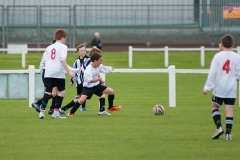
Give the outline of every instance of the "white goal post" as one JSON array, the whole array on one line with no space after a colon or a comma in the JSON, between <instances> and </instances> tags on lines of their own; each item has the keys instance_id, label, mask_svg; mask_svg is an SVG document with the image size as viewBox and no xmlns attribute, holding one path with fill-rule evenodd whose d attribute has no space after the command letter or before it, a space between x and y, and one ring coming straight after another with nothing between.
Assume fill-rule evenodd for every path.
<instances>
[{"instance_id":1,"label":"white goal post","mask_svg":"<svg viewBox=\"0 0 240 160\"><path fill-rule=\"evenodd\" d=\"M133 62L133 51L144 52L164 52L164 66L167 67L169 66L169 51L182 51L186 52L193 51L199 51L200 53L200 66L203 67L205 66L205 51L219 51L219 48L206 48L203 46L202 46L199 48L170 48L167 46L166 46L163 48L134 48L131 46L129 46L128 58L129 68L132 68ZM232 49L235 51L240 55L240 46L237 47Z\"/></svg>"}]
</instances>

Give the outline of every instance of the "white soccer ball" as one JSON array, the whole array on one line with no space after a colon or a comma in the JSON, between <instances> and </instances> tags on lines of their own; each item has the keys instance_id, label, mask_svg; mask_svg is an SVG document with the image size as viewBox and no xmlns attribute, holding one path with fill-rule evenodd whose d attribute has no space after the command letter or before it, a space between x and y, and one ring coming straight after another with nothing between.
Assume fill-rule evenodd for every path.
<instances>
[{"instance_id":1,"label":"white soccer ball","mask_svg":"<svg viewBox=\"0 0 240 160\"><path fill-rule=\"evenodd\" d=\"M158 104L154 106L153 109L153 113L156 115L163 115L164 113L164 107L162 105Z\"/></svg>"}]
</instances>

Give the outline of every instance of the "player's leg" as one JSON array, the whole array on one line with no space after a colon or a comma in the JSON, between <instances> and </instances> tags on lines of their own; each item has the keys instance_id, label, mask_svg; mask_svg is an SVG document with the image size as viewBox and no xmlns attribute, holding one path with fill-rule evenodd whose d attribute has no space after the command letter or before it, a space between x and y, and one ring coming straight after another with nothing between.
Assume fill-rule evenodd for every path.
<instances>
[{"instance_id":1,"label":"player's leg","mask_svg":"<svg viewBox=\"0 0 240 160\"><path fill-rule=\"evenodd\" d=\"M32 107L36 109L36 111L40 113L40 106L42 103L43 96L42 98L38 100L38 101L31 104ZM44 79L45 69L43 69L41 76L42 74L42 81L45 87L46 87L45 84Z\"/></svg>"},{"instance_id":2,"label":"player's leg","mask_svg":"<svg viewBox=\"0 0 240 160\"><path fill-rule=\"evenodd\" d=\"M82 94L80 98L78 100L74 105L68 114L68 116L74 116L74 114L80 106L82 104L85 102L88 96L84 94Z\"/></svg>"},{"instance_id":3,"label":"player's leg","mask_svg":"<svg viewBox=\"0 0 240 160\"><path fill-rule=\"evenodd\" d=\"M52 114L54 111L55 104L56 96L58 92L57 87L53 87L52 92L52 103L50 108L48 112L48 114Z\"/></svg>"},{"instance_id":4,"label":"player's leg","mask_svg":"<svg viewBox=\"0 0 240 160\"><path fill-rule=\"evenodd\" d=\"M105 111L105 94L102 94L99 99L99 105L100 111Z\"/></svg>"},{"instance_id":5,"label":"player's leg","mask_svg":"<svg viewBox=\"0 0 240 160\"><path fill-rule=\"evenodd\" d=\"M221 136L224 132L224 131L222 127L221 120L220 108L223 102L223 98L220 98L213 95L212 98L212 117L216 126L216 129L212 137L212 139L218 139L220 135Z\"/></svg>"},{"instance_id":6,"label":"player's leg","mask_svg":"<svg viewBox=\"0 0 240 160\"><path fill-rule=\"evenodd\" d=\"M77 94L80 98L83 90L83 85L81 82L81 84L77 86ZM82 104L81 106L83 107L79 110L83 111L86 111L86 99Z\"/></svg>"},{"instance_id":7,"label":"player's leg","mask_svg":"<svg viewBox=\"0 0 240 160\"><path fill-rule=\"evenodd\" d=\"M231 132L234 120L233 122L233 109L235 102L235 98L227 98L225 102L224 100L224 102L226 106L225 110L226 116L226 129L225 138L226 140L230 140L232 139L231 134Z\"/></svg>"},{"instance_id":8,"label":"player's leg","mask_svg":"<svg viewBox=\"0 0 240 160\"><path fill-rule=\"evenodd\" d=\"M42 103L39 115L39 118L42 119L44 118L44 113L47 105L50 98L52 98L51 91L52 93L52 89L54 85L53 84L52 78L46 78L44 79L46 90L45 88L45 92L44 95L42 99Z\"/></svg>"},{"instance_id":9,"label":"player's leg","mask_svg":"<svg viewBox=\"0 0 240 160\"><path fill-rule=\"evenodd\" d=\"M66 105L60 108L59 109L59 110L61 114L65 114L66 111L70 108L72 108L77 101L78 97L77 99L75 98L72 100Z\"/></svg>"},{"instance_id":10,"label":"player's leg","mask_svg":"<svg viewBox=\"0 0 240 160\"><path fill-rule=\"evenodd\" d=\"M53 115L52 113L52 118L67 118L62 116L61 115L59 112L59 108L61 107L62 102L64 98L65 92L65 79L60 79L54 78L54 82L56 87L57 87L58 91L55 101L55 105Z\"/></svg>"},{"instance_id":11,"label":"player's leg","mask_svg":"<svg viewBox=\"0 0 240 160\"><path fill-rule=\"evenodd\" d=\"M108 94L108 101L109 105L108 110L110 112L122 110L120 109L123 107L119 106L114 106L113 103L115 97L114 92L115 91L111 88L107 87L106 88L102 93L104 94Z\"/></svg>"}]
</instances>

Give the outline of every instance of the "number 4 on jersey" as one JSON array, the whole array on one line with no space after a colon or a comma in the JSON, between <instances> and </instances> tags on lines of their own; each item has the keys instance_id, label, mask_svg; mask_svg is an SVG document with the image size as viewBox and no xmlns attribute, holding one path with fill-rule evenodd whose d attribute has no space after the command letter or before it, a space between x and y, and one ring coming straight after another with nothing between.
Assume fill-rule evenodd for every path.
<instances>
[{"instance_id":1,"label":"number 4 on jersey","mask_svg":"<svg viewBox=\"0 0 240 160\"><path fill-rule=\"evenodd\" d=\"M223 66L222 69L223 70L227 71L226 72L226 74L229 74L230 68L230 60L227 60Z\"/></svg>"}]
</instances>

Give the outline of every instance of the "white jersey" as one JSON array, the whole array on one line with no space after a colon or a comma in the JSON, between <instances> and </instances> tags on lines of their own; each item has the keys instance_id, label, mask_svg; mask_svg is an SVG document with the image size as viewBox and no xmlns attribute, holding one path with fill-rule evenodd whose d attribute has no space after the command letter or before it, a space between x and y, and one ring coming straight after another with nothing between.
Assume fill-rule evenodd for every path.
<instances>
[{"instance_id":1,"label":"white jersey","mask_svg":"<svg viewBox=\"0 0 240 160\"><path fill-rule=\"evenodd\" d=\"M84 78L83 87L85 87L90 88L98 85L99 84L99 80L98 82L91 83L90 81L93 79L97 79L100 72L101 73L110 73L112 71L112 67L110 66L105 66L101 64L99 67L95 68L92 68L94 67L90 64L91 65L88 65L84 73Z\"/></svg>"},{"instance_id":2,"label":"white jersey","mask_svg":"<svg viewBox=\"0 0 240 160\"><path fill-rule=\"evenodd\" d=\"M45 63L45 79L46 77L51 78L58 78L65 79L65 69L61 62L61 61L66 60L67 54L67 49L68 47L66 45L59 42L54 42L56 43L52 44L46 48L46 50L43 56L44 56L42 61Z\"/></svg>"},{"instance_id":3,"label":"white jersey","mask_svg":"<svg viewBox=\"0 0 240 160\"><path fill-rule=\"evenodd\" d=\"M237 81L239 80L240 76L240 56L234 52L232 51L219 51L214 57L211 63L211 65L206 83L204 87L205 92L206 91L211 91L209 90L214 89L213 91L213 95L223 98L236 98Z\"/></svg>"}]
</instances>

